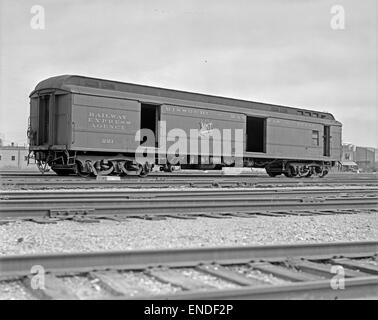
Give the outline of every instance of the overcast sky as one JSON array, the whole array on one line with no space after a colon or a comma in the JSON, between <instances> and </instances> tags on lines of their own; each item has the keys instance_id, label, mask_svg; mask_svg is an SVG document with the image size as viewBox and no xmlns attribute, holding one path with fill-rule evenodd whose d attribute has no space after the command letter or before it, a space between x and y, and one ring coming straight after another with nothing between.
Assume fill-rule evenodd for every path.
<instances>
[{"instance_id":1,"label":"overcast sky","mask_svg":"<svg viewBox=\"0 0 378 320\"><path fill-rule=\"evenodd\" d=\"M29 94L41 79L61 74L75 74L231 97L331 112L343 125L343 141L363 146L378 147L377 112L377 0L350 1L306 0L283 0L177 1L120 1L112 0L92 1L0 0L1 19L0 48L1 67L0 84L1 132L7 142L26 143L27 120L29 112ZM45 30L35 30L30 27L31 7L38 4L45 8ZM342 5L345 11L345 29L335 30L331 28L331 7L336 4Z\"/></svg>"}]
</instances>

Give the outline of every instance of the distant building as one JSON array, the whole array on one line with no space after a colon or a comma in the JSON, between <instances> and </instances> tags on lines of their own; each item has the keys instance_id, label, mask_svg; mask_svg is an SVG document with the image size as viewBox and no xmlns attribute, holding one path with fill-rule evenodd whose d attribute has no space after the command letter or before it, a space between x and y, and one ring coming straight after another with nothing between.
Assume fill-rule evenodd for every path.
<instances>
[{"instance_id":1,"label":"distant building","mask_svg":"<svg viewBox=\"0 0 378 320\"><path fill-rule=\"evenodd\" d=\"M374 148L360 147L356 147L356 162L360 167L367 168L373 166L374 166L375 160L375 150Z\"/></svg>"},{"instance_id":2,"label":"distant building","mask_svg":"<svg viewBox=\"0 0 378 320\"><path fill-rule=\"evenodd\" d=\"M28 154L29 152L27 146L18 146L13 143L8 146L0 146L0 169L34 169L35 166L33 162L29 166L27 165L28 159Z\"/></svg>"},{"instance_id":3,"label":"distant building","mask_svg":"<svg viewBox=\"0 0 378 320\"><path fill-rule=\"evenodd\" d=\"M342 171L357 171L357 169L362 169L366 171L370 171L378 169L378 149L373 148L356 146L352 144L348 144L344 143L342 146Z\"/></svg>"},{"instance_id":4,"label":"distant building","mask_svg":"<svg viewBox=\"0 0 378 320\"><path fill-rule=\"evenodd\" d=\"M352 145L354 144L349 144L343 143L342 148L342 161L355 161L355 158L356 146Z\"/></svg>"},{"instance_id":5,"label":"distant building","mask_svg":"<svg viewBox=\"0 0 378 320\"><path fill-rule=\"evenodd\" d=\"M354 171L354 172L358 171L358 166L355 160L356 146L352 145L354 144L349 144L343 143L342 145L342 149L341 170L344 171Z\"/></svg>"}]
</instances>

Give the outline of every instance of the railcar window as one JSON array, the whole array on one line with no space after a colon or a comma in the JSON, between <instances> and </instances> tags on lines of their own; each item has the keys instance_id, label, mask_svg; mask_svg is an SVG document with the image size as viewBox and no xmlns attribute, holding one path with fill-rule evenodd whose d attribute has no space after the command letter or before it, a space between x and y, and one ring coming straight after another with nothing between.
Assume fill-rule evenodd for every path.
<instances>
[{"instance_id":1,"label":"railcar window","mask_svg":"<svg viewBox=\"0 0 378 320\"><path fill-rule=\"evenodd\" d=\"M303 116L303 111L298 111L298 114Z\"/></svg>"},{"instance_id":2,"label":"railcar window","mask_svg":"<svg viewBox=\"0 0 378 320\"><path fill-rule=\"evenodd\" d=\"M312 133L312 145L315 146L319 146L319 131L313 130Z\"/></svg>"},{"instance_id":3,"label":"railcar window","mask_svg":"<svg viewBox=\"0 0 378 320\"><path fill-rule=\"evenodd\" d=\"M0 156L0 161L1 159L1 154Z\"/></svg>"},{"instance_id":4,"label":"railcar window","mask_svg":"<svg viewBox=\"0 0 378 320\"><path fill-rule=\"evenodd\" d=\"M15 156L11 156L11 160L14 161L15 161L16 156L15 158Z\"/></svg>"},{"instance_id":5,"label":"railcar window","mask_svg":"<svg viewBox=\"0 0 378 320\"><path fill-rule=\"evenodd\" d=\"M311 116L311 112L305 112L306 117L307 116Z\"/></svg>"},{"instance_id":6,"label":"railcar window","mask_svg":"<svg viewBox=\"0 0 378 320\"><path fill-rule=\"evenodd\" d=\"M247 144L246 151L249 152L265 152L265 134L266 120L263 118L251 117L247 117Z\"/></svg>"}]
</instances>

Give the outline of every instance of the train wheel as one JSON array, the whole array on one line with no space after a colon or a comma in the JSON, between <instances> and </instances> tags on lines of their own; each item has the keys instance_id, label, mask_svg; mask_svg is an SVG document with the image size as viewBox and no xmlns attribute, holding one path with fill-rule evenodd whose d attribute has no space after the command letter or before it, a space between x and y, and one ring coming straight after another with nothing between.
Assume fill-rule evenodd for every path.
<instances>
[{"instance_id":1,"label":"train wheel","mask_svg":"<svg viewBox=\"0 0 378 320\"><path fill-rule=\"evenodd\" d=\"M170 164L168 164L168 168L167 171L170 172L174 172L175 170L175 166Z\"/></svg>"},{"instance_id":2,"label":"train wheel","mask_svg":"<svg viewBox=\"0 0 378 320\"><path fill-rule=\"evenodd\" d=\"M299 170L298 177L308 177L309 174L311 174L311 169L307 167L308 168L302 167L300 167Z\"/></svg>"},{"instance_id":3,"label":"train wheel","mask_svg":"<svg viewBox=\"0 0 378 320\"><path fill-rule=\"evenodd\" d=\"M143 177L147 175L148 174L149 170L146 175L146 173L144 173L143 165L125 161L119 164L120 170L123 171L119 174L122 176L130 175L133 176L137 175Z\"/></svg>"},{"instance_id":4,"label":"train wheel","mask_svg":"<svg viewBox=\"0 0 378 320\"><path fill-rule=\"evenodd\" d=\"M147 176L151 170L149 165L147 161L143 166L141 164L138 170L138 175L143 178Z\"/></svg>"},{"instance_id":5,"label":"train wheel","mask_svg":"<svg viewBox=\"0 0 378 320\"><path fill-rule=\"evenodd\" d=\"M49 170L47 162L43 163L42 161L38 160L37 161L37 166L40 172L43 174L46 172L48 172L50 169Z\"/></svg>"},{"instance_id":6,"label":"train wheel","mask_svg":"<svg viewBox=\"0 0 378 320\"><path fill-rule=\"evenodd\" d=\"M266 169L266 173L271 177L275 177L282 174L282 172L276 172Z\"/></svg>"},{"instance_id":7,"label":"train wheel","mask_svg":"<svg viewBox=\"0 0 378 320\"><path fill-rule=\"evenodd\" d=\"M295 177L297 174L294 166L290 165L289 165L284 173L285 176L288 177Z\"/></svg>"},{"instance_id":8,"label":"train wheel","mask_svg":"<svg viewBox=\"0 0 378 320\"><path fill-rule=\"evenodd\" d=\"M81 177L85 177L85 178L89 176L91 172L89 171L91 170L84 171L84 169L79 161L76 164L76 170L77 174ZM88 170L88 167L86 163L87 168Z\"/></svg>"},{"instance_id":9,"label":"train wheel","mask_svg":"<svg viewBox=\"0 0 378 320\"><path fill-rule=\"evenodd\" d=\"M124 176L129 175L136 175L136 171L133 165L130 165L130 163L124 162L121 163L121 168Z\"/></svg>"},{"instance_id":10,"label":"train wheel","mask_svg":"<svg viewBox=\"0 0 378 320\"><path fill-rule=\"evenodd\" d=\"M117 162L118 171L118 175L121 177L126 176L127 174L127 173L124 166L125 162L123 161L119 161L121 162Z\"/></svg>"},{"instance_id":11,"label":"train wheel","mask_svg":"<svg viewBox=\"0 0 378 320\"><path fill-rule=\"evenodd\" d=\"M166 172L174 172L175 170L175 166L169 163L167 164L163 167L163 171Z\"/></svg>"},{"instance_id":12,"label":"train wheel","mask_svg":"<svg viewBox=\"0 0 378 320\"><path fill-rule=\"evenodd\" d=\"M105 176L110 175L113 171L114 169L112 165L109 169L101 170L102 171L97 171L97 175L100 176Z\"/></svg>"},{"instance_id":13,"label":"train wheel","mask_svg":"<svg viewBox=\"0 0 378 320\"><path fill-rule=\"evenodd\" d=\"M94 166L95 170L93 172L95 176L106 176L112 173L114 169L112 162L108 162L101 160L102 161L97 161Z\"/></svg>"},{"instance_id":14,"label":"train wheel","mask_svg":"<svg viewBox=\"0 0 378 320\"><path fill-rule=\"evenodd\" d=\"M321 166L316 166L314 169L314 174L319 177L323 177L325 174L323 174L324 170L325 169Z\"/></svg>"},{"instance_id":15,"label":"train wheel","mask_svg":"<svg viewBox=\"0 0 378 320\"><path fill-rule=\"evenodd\" d=\"M137 175L140 176L138 177L144 178L148 176L148 172L143 171Z\"/></svg>"},{"instance_id":16,"label":"train wheel","mask_svg":"<svg viewBox=\"0 0 378 320\"><path fill-rule=\"evenodd\" d=\"M306 177L311 177L313 173L311 169L307 174L307 175L304 176Z\"/></svg>"},{"instance_id":17,"label":"train wheel","mask_svg":"<svg viewBox=\"0 0 378 320\"><path fill-rule=\"evenodd\" d=\"M323 169L319 176L321 178L322 178L328 174L328 170L327 169Z\"/></svg>"}]
</instances>

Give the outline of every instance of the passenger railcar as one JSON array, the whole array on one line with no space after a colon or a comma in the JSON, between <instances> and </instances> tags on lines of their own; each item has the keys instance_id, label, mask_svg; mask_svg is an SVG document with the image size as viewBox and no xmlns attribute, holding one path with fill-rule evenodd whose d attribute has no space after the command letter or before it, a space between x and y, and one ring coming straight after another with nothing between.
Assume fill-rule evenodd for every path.
<instances>
[{"instance_id":1,"label":"passenger railcar","mask_svg":"<svg viewBox=\"0 0 378 320\"><path fill-rule=\"evenodd\" d=\"M270 177L282 174L289 176L310 176L314 174L324 176L341 157L341 125L330 113L187 92L73 75L63 75L42 80L30 95L30 118L28 132L31 156L43 172L49 165L57 174L64 175L72 173L82 175L135 174L146 176L154 164L161 164L164 169L169 171L173 168L172 163L187 168L220 168L226 166L240 166L265 168ZM228 156L214 152L214 148L199 151L190 149L184 154L169 154L170 146L175 142L167 139L167 132L173 129L179 129L186 134L186 146L192 145L194 141L189 131L196 128L205 135L210 135L214 129L227 129L244 132L241 140L236 134L221 137L222 141L229 140L233 152L238 144L242 143L242 155ZM137 130L147 128L154 134L154 141L148 146L156 151L156 157L144 163L135 160L135 152L141 144L141 139L136 138ZM168 144L164 150L168 150L161 152L161 140ZM165 132L157 124L165 122ZM213 142L220 138L212 136Z\"/></svg>"}]
</instances>

